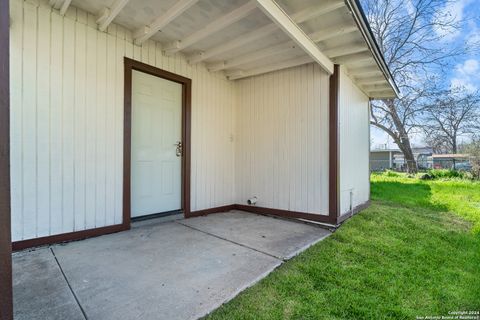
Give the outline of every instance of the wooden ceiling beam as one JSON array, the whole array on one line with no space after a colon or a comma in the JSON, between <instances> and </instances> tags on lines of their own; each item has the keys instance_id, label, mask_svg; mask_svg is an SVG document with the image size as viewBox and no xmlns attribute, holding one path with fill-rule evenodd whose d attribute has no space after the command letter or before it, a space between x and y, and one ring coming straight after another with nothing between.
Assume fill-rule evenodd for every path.
<instances>
[{"instance_id":1,"label":"wooden ceiling beam","mask_svg":"<svg viewBox=\"0 0 480 320\"><path fill-rule=\"evenodd\" d=\"M254 30L247 33L236 38L202 52L191 55L187 58L190 63L198 63L203 61L234 49L239 48L249 43L254 41L265 37L278 30L279 30L275 24L271 23L259 28L258 30Z\"/></svg>"},{"instance_id":2,"label":"wooden ceiling beam","mask_svg":"<svg viewBox=\"0 0 480 320\"><path fill-rule=\"evenodd\" d=\"M228 80L235 80L247 77L253 76L270 72L298 66L313 62L313 59L309 56L304 56L302 57L298 57L284 61L279 62L272 64L249 70L245 71L241 71L237 70L227 74Z\"/></svg>"},{"instance_id":3,"label":"wooden ceiling beam","mask_svg":"<svg viewBox=\"0 0 480 320\"><path fill-rule=\"evenodd\" d=\"M64 1L60 8L60 15L63 16L64 16L70 5L72 1L73 0L64 0Z\"/></svg>"},{"instance_id":4,"label":"wooden ceiling beam","mask_svg":"<svg viewBox=\"0 0 480 320\"><path fill-rule=\"evenodd\" d=\"M275 23L271 23L257 29L246 33L232 40L209 49L202 52L194 53L187 58L190 64L198 63L243 46L247 44L267 36L280 29L278 27ZM291 17L295 23L301 23L313 18L316 18L342 7L345 3L342 1L337 1L333 2L329 2L323 3L314 9L306 9L291 15Z\"/></svg>"},{"instance_id":5,"label":"wooden ceiling beam","mask_svg":"<svg viewBox=\"0 0 480 320\"><path fill-rule=\"evenodd\" d=\"M157 18L148 25L146 25L136 30L133 35L135 42L138 46L150 38L156 33L166 26L196 3L199 0L180 0L163 14Z\"/></svg>"},{"instance_id":6,"label":"wooden ceiling beam","mask_svg":"<svg viewBox=\"0 0 480 320\"><path fill-rule=\"evenodd\" d=\"M229 69L265 58L283 53L294 50L296 48L296 44L292 41L287 41L273 46L269 46L263 49L242 55L234 58L230 60L219 62L221 63L208 64L206 68L210 71L219 71L225 69Z\"/></svg>"},{"instance_id":7,"label":"wooden ceiling beam","mask_svg":"<svg viewBox=\"0 0 480 320\"><path fill-rule=\"evenodd\" d=\"M62 0L49 0L49 5L53 8L57 10L59 10L60 9L63 2Z\"/></svg>"},{"instance_id":8,"label":"wooden ceiling beam","mask_svg":"<svg viewBox=\"0 0 480 320\"><path fill-rule=\"evenodd\" d=\"M325 55L326 55L331 58L333 58L350 55L356 53L365 52L369 50L365 45L345 45L333 48L324 51Z\"/></svg>"},{"instance_id":9,"label":"wooden ceiling beam","mask_svg":"<svg viewBox=\"0 0 480 320\"><path fill-rule=\"evenodd\" d=\"M376 77L362 78L355 78L355 82L359 85L363 87L364 86L369 85L382 84L387 82L387 80L382 76L374 76Z\"/></svg>"},{"instance_id":10,"label":"wooden ceiling beam","mask_svg":"<svg viewBox=\"0 0 480 320\"><path fill-rule=\"evenodd\" d=\"M384 83L380 84L360 85L362 86L360 87L366 91L379 91L391 89L391 88L385 80Z\"/></svg>"},{"instance_id":11,"label":"wooden ceiling beam","mask_svg":"<svg viewBox=\"0 0 480 320\"><path fill-rule=\"evenodd\" d=\"M255 0L259 8L281 29L301 48L329 74L333 74L333 63L302 30L283 10L274 0Z\"/></svg>"},{"instance_id":12,"label":"wooden ceiling beam","mask_svg":"<svg viewBox=\"0 0 480 320\"><path fill-rule=\"evenodd\" d=\"M174 53L184 49L213 34L242 19L251 13L256 7L255 2L249 1L244 5L232 11L209 23L209 24L183 39L181 40L175 41L165 46L164 49L166 53Z\"/></svg>"},{"instance_id":13,"label":"wooden ceiling beam","mask_svg":"<svg viewBox=\"0 0 480 320\"><path fill-rule=\"evenodd\" d=\"M124 7L125 7L129 0L116 0L111 7L112 8L104 8L100 14L99 15L96 22L98 24L100 32L101 31L105 31L111 23Z\"/></svg>"},{"instance_id":14,"label":"wooden ceiling beam","mask_svg":"<svg viewBox=\"0 0 480 320\"><path fill-rule=\"evenodd\" d=\"M382 75L382 72L375 66L366 66L368 67L350 68L349 67L348 72L350 75L358 77L358 76L373 75Z\"/></svg>"},{"instance_id":15,"label":"wooden ceiling beam","mask_svg":"<svg viewBox=\"0 0 480 320\"><path fill-rule=\"evenodd\" d=\"M296 23L301 23L326 14L338 9L344 7L345 5L344 1L331 1L329 2L325 1L321 1L319 5L314 7L310 7L298 12L294 14Z\"/></svg>"},{"instance_id":16,"label":"wooden ceiling beam","mask_svg":"<svg viewBox=\"0 0 480 320\"><path fill-rule=\"evenodd\" d=\"M352 54L339 56L332 58L333 61L338 64L349 64L370 61L374 62L375 61L372 56L371 53L367 52L359 52L361 53L356 53Z\"/></svg>"},{"instance_id":17,"label":"wooden ceiling beam","mask_svg":"<svg viewBox=\"0 0 480 320\"><path fill-rule=\"evenodd\" d=\"M356 26L334 26L332 27L320 30L309 35L310 38L315 42L319 42L327 40L332 38L337 37L354 32L358 30Z\"/></svg>"}]
</instances>

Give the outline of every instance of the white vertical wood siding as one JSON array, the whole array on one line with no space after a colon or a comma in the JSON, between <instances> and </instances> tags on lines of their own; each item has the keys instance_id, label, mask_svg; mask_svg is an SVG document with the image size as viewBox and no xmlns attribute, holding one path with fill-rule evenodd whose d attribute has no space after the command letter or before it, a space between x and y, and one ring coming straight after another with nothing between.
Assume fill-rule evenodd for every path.
<instances>
[{"instance_id":1,"label":"white vertical wood siding","mask_svg":"<svg viewBox=\"0 0 480 320\"><path fill-rule=\"evenodd\" d=\"M236 203L245 204L248 198L256 195L258 199L257 206L328 215L328 98L329 76L317 65L309 64L238 81L236 153Z\"/></svg>"},{"instance_id":2,"label":"white vertical wood siding","mask_svg":"<svg viewBox=\"0 0 480 320\"><path fill-rule=\"evenodd\" d=\"M340 168L340 208L342 214L349 212L351 206L353 208L369 200L370 187L369 182L369 101L367 96L361 92L341 67L340 79L339 118Z\"/></svg>"},{"instance_id":3,"label":"white vertical wood siding","mask_svg":"<svg viewBox=\"0 0 480 320\"><path fill-rule=\"evenodd\" d=\"M48 5L46 0L34 1L11 0L11 143L12 223L13 241L16 241L122 223L123 117L123 57L127 56L192 79L192 127L191 208L196 210L234 203L234 146L233 142L235 103L235 83L229 81L221 74L211 74L201 65L190 66L181 55L164 56L158 43L147 41L141 46L133 45L131 32L113 23L106 33L97 31L96 17L71 6L63 18Z\"/></svg>"}]
</instances>

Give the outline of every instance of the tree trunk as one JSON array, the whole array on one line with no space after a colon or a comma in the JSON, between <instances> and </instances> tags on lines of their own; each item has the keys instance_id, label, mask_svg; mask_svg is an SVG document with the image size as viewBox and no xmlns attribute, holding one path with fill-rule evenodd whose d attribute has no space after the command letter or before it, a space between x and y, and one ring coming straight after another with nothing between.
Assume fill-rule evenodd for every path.
<instances>
[{"instance_id":1,"label":"tree trunk","mask_svg":"<svg viewBox=\"0 0 480 320\"><path fill-rule=\"evenodd\" d=\"M412 174L417 172L418 170L416 161L412 150L409 141L407 142L409 143L402 143L402 147L400 147L404 155L404 158L407 165L407 172Z\"/></svg>"},{"instance_id":2,"label":"tree trunk","mask_svg":"<svg viewBox=\"0 0 480 320\"><path fill-rule=\"evenodd\" d=\"M394 140L404 155L404 159L407 167L407 172L412 174L418 171L417 165L411 146L407 131L406 131L404 126L396 110L393 100L387 100L386 103L389 109L393 122L398 133L398 137Z\"/></svg>"},{"instance_id":3,"label":"tree trunk","mask_svg":"<svg viewBox=\"0 0 480 320\"><path fill-rule=\"evenodd\" d=\"M453 139L452 143L453 141L452 152L453 154L457 154L457 148L456 137L455 135ZM457 159L453 158L453 170L456 170L456 160Z\"/></svg>"}]
</instances>

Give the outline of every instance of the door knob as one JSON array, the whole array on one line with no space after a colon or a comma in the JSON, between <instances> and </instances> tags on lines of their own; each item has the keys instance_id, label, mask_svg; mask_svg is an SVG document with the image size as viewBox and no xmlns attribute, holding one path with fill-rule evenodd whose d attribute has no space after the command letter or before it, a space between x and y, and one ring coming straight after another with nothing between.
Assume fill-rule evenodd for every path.
<instances>
[{"instance_id":1,"label":"door knob","mask_svg":"<svg viewBox=\"0 0 480 320\"><path fill-rule=\"evenodd\" d=\"M176 155L177 157L181 157L183 154L183 146L181 141L179 141L175 144L174 144L176 147Z\"/></svg>"}]
</instances>

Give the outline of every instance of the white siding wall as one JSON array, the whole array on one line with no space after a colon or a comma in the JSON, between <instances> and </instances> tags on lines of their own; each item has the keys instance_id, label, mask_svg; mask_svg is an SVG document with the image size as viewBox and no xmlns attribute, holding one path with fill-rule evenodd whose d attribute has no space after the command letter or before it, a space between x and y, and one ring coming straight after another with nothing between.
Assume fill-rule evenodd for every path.
<instances>
[{"instance_id":1,"label":"white siding wall","mask_svg":"<svg viewBox=\"0 0 480 320\"><path fill-rule=\"evenodd\" d=\"M324 214L328 214L328 96L329 76L316 65L309 64L238 81L236 153L236 203L244 205L250 196L258 196L258 206L304 212Z\"/></svg>"},{"instance_id":2,"label":"white siding wall","mask_svg":"<svg viewBox=\"0 0 480 320\"><path fill-rule=\"evenodd\" d=\"M71 6L64 18L48 6L45 0L33 1L11 0L11 143L12 219L13 241L16 241L122 223L123 89L123 57L127 56L192 79L192 143L191 208L196 210L234 203L234 145L231 138L235 128L235 84L226 80L223 75L210 73L202 66L189 66L181 55L164 56L158 43L149 40L140 47L132 44L131 32L119 26L111 25L106 33L97 31L94 16Z\"/></svg>"},{"instance_id":3,"label":"white siding wall","mask_svg":"<svg viewBox=\"0 0 480 320\"><path fill-rule=\"evenodd\" d=\"M339 121L340 165L340 201L341 213L347 213L350 209L350 198L352 198L352 208L368 201L370 189L369 180L369 104L368 97L359 90L341 67L340 78Z\"/></svg>"}]
</instances>

